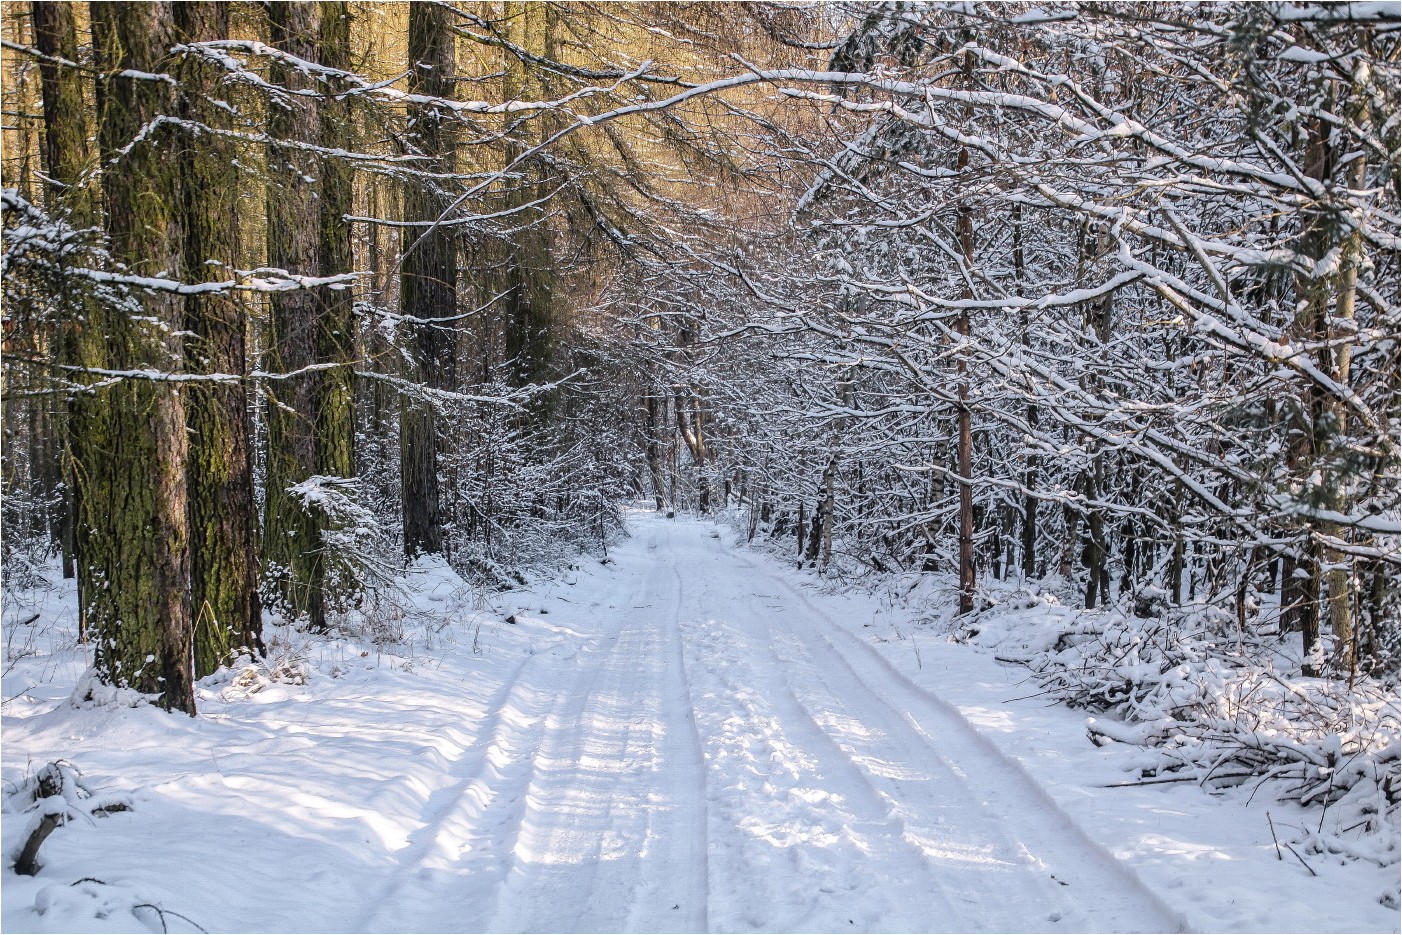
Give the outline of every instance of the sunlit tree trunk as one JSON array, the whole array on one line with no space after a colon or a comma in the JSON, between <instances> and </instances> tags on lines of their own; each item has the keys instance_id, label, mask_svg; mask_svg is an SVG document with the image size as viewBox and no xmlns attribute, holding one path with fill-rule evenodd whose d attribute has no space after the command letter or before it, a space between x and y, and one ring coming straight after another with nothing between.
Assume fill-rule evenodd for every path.
<instances>
[{"instance_id":1,"label":"sunlit tree trunk","mask_svg":"<svg viewBox=\"0 0 1402 935\"><path fill-rule=\"evenodd\" d=\"M1361 225L1348 233L1339 247L1340 261L1334 284L1334 315L1325 328L1334 346L1323 350L1321 364L1339 386L1350 386L1356 311L1356 297L1362 250ZM1325 574L1326 600L1331 631L1338 642L1338 660L1342 669L1351 675L1357 664L1358 634L1351 610L1353 559L1340 551L1330 550L1324 554L1329 566ZM1337 444L1332 444L1333 477L1327 477L1322 505L1331 510L1342 511L1346 508L1342 495L1345 481L1337 464L1341 459ZM1361 126L1368 120L1364 87L1368 76L1360 73L1356 87L1350 88L1344 105L1350 119ZM1347 190L1362 191L1366 185L1367 151L1358 150L1343 171L1343 184ZM1331 426L1336 438L1348 436L1349 409L1342 399L1332 398ZM1348 536L1347 530L1335 524L1321 523L1321 532L1337 538Z\"/></svg>"},{"instance_id":2,"label":"sunlit tree trunk","mask_svg":"<svg viewBox=\"0 0 1402 935\"><path fill-rule=\"evenodd\" d=\"M101 224L91 112L84 94L84 78L77 68L59 62L77 63L79 55L74 3L36 2L30 4L35 46L46 58L39 61L45 132L44 156L48 180L44 201L51 216L64 218L73 229L90 230ZM100 367L103 363L102 309L94 298L72 289L65 276L61 281L68 293L59 298L66 312L55 339L55 359L65 367ZM63 434L62 469L66 498L61 534L64 577L76 577L79 566L74 555L79 480L75 468L90 461L93 453L83 450L84 435L73 427L90 416L83 411L95 403L92 395L78 393L69 399ZM90 588L93 584L85 575L77 577L80 590ZM81 372L69 372L72 382L88 382Z\"/></svg>"},{"instance_id":3,"label":"sunlit tree trunk","mask_svg":"<svg viewBox=\"0 0 1402 935\"><path fill-rule=\"evenodd\" d=\"M161 706L194 714L189 545L187 535L187 434L184 404L177 384L157 379L124 379L98 392L78 429L88 462L76 467L84 482L79 495L78 553L92 587L83 588L83 618L94 640L97 671L105 681L160 695ZM164 72L174 16L170 2L90 3L96 63L105 80L98 85L99 140L104 169L103 190L112 256L138 275L154 276L180 269L177 182L170 155L177 144L165 128L150 129L134 146L132 141L158 117L176 112L170 84L146 76ZM182 302L170 293L143 294L139 311L112 310L104 322L108 366L119 371L177 371L184 356L176 335L183 324Z\"/></svg>"},{"instance_id":4,"label":"sunlit tree trunk","mask_svg":"<svg viewBox=\"0 0 1402 935\"><path fill-rule=\"evenodd\" d=\"M232 383L196 383L186 393L186 412L189 429L188 481L195 678L213 672L242 647L261 653L261 612L257 591L257 518L255 512L246 383L245 310L234 292L210 292L185 296L186 362L191 372L225 374L240 378ZM241 209L237 143L224 135L186 130L191 135L180 149L184 246L182 279L188 282L233 279ZM214 102L220 96L217 67L191 56L179 67L181 116L188 121L215 129L225 129L230 115ZM176 38L184 44L228 39L228 4L221 2L181 2L174 6Z\"/></svg>"},{"instance_id":5,"label":"sunlit tree trunk","mask_svg":"<svg viewBox=\"0 0 1402 935\"><path fill-rule=\"evenodd\" d=\"M431 388L454 389L454 324L432 322L453 316L456 310L456 239L450 227L406 227L400 282L400 304L405 315L410 317L410 378ZM401 466L404 544L406 555L439 554L443 551L443 522L439 473L440 427L433 407L421 400L406 399L401 414ZM454 43L449 7L420 2L409 7L409 92L443 98L452 96L454 68ZM413 149L426 157L421 165L428 170L448 171L453 164L450 136L436 107L416 104L408 138ZM429 222L437 220L448 205L431 181L409 180L404 189L403 213L406 220Z\"/></svg>"},{"instance_id":6,"label":"sunlit tree trunk","mask_svg":"<svg viewBox=\"0 0 1402 935\"><path fill-rule=\"evenodd\" d=\"M553 125L549 116L538 116L519 126L503 150L508 162L520 160L506 184L505 208L516 208L507 252L504 313L505 345L513 386L548 381L555 333L556 278L554 274L546 206L537 203L547 196L550 186L546 164L540 157L521 158L529 147L543 140ZM503 3L504 33L514 45L537 57L552 57L554 11L550 4L539 0L511 1ZM544 99L550 92L539 68L507 51L502 87L504 100ZM538 421L548 416L549 394L533 402L533 415Z\"/></svg>"},{"instance_id":7,"label":"sunlit tree trunk","mask_svg":"<svg viewBox=\"0 0 1402 935\"><path fill-rule=\"evenodd\" d=\"M327 364L343 365L270 382L265 391L270 397L263 557L268 575L275 581L284 607L294 615L306 614L313 629L324 629L328 604L343 596L332 592L326 537L330 520L315 504L302 504L287 489L312 477L347 478L354 476L353 347L354 329L351 291L321 287L273 295L267 358L269 371L287 373ZM350 229L344 218L351 210L351 172L342 160L312 156L291 146L273 144L268 149L268 254L270 264L304 276L333 276L351 272ZM267 8L272 45L291 54L335 69L349 68L349 13L344 2L268 3ZM271 135L284 141L318 144L334 151L348 148L351 124L346 104L328 95L318 100L296 99L269 113ZM299 70L273 62L272 80L293 90L335 90L335 80L314 81Z\"/></svg>"}]
</instances>

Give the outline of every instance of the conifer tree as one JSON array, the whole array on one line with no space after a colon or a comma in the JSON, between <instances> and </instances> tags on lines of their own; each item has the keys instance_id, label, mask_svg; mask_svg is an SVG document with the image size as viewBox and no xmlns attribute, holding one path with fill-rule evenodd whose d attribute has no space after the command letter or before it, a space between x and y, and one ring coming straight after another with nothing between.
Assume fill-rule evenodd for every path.
<instances>
[{"instance_id":1,"label":"conifer tree","mask_svg":"<svg viewBox=\"0 0 1402 935\"><path fill-rule=\"evenodd\" d=\"M97 672L106 682L160 695L160 705L194 715L190 558L187 528L187 437L185 408L179 384L160 377L180 368L182 351L177 337L185 319L179 295L160 289L134 290L131 306L110 309L102 322L106 367L120 375L98 391L75 428L85 462L74 465L79 482L78 553L88 585L82 589L82 617L94 643ZM103 78L98 87L99 141L103 166L102 184L111 257L134 275L157 278L181 268L177 169L168 157L175 143L173 129L155 124L156 117L175 113L173 87L156 76L165 73L175 13L168 2L90 3L96 64Z\"/></svg>"}]
</instances>

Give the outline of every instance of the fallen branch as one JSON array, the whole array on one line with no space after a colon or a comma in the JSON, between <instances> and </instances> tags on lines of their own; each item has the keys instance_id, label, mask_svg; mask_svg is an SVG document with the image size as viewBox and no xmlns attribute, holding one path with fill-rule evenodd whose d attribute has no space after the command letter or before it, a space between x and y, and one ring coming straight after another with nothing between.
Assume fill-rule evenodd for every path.
<instances>
[{"instance_id":1,"label":"fallen branch","mask_svg":"<svg viewBox=\"0 0 1402 935\"><path fill-rule=\"evenodd\" d=\"M44 766L10 796L10 806L20 811L33 813L32 824L14 860L15 873L34 877L42 866L38 858L39 850L56 828L77 817L92 819L131 809L130 802L118 797L93 798L93 793L82 781L78 770L71 764L64 761L55 761Z\"/></svg>"},{"instance_id":2,"label":"fallen branch","mask_svg":"<svg viewBox=\"0 0 1402 935\"><path fill-rule=\"evenodd\" d=\"M60 812L46 813L28 836L15 862L14 870L18 875L35 876L40 868L37 857L39 849L49 836L65 819L64 813Z\"/></svg>"}]
</instances>

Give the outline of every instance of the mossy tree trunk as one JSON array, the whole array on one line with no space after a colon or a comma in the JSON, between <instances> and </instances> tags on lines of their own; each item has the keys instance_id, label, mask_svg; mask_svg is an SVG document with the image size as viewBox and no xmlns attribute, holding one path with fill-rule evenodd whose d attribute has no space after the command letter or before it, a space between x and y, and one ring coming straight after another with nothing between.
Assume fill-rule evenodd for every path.
<instances>
[{"instance_id":1,"label":"mossy tree trunk","mask_svg":"<svg viewBox=\"0 0 1402 935\"><path fill-rule=\"evenodd\" d=\"M211 673L242 647L261 653L261 613L257 591L257 528L251 459L246 373L245 312L238 295L229 290L185 296L186 360L190 372L235 375L237 382L193 383L186 396L189 448L188 477L195 678ZM238 248L240 193L237 144L227 136L187 129L181 141L179 167L182 174L184 253L181 278L187 282L232 279ZM220 96L217 67L191 55L179 63L180 115L189 123L222 130L230 118L226 110L213 102ZM174 5L176 39L185 44L229 38L227 3L189 0Z\"/></svg>"},{"instance_id":2,"label":"mossy tree trunk","mask_svg":"<svg viewBox=\"0 0 1402 935\"><path fill-rule=\"evenodd\" d=\"M159 695L162 706L194 715L189 543L187 537L187 441L185 409L178 382L128 377L99 389L76 427L86 463L76 465L81 513L77 526L78 553L89 585L81 590L83 619L95 643L95 664L102 680ZM176 143L169 127L151 125L156 117L175 113L173 88L148 76L165 72L174 14L169 2L90 3L97 71L106 78L98 86L99 137L108 234L113 258L137 275L156 276L181 268L177 177L169 155ZM137 296L139 307L109 309L103 320L107 366L119 371L147 370L161 373L180 369L183 355L177 335L183 323L183 305L176 294L152 291Z\"/></svg>"},{"instance_id":3,"label":"mossy tree trunk","mask_svg":"<svg viewBox=\"0 0 1402 935\"><path fill-rule=\"evenodd\" d=\"M321 310L316 327L317 352L321 362L344 364L338 368L321 371L316 383L316 467L320 475L349 478L355 474L354 379L354 300L351 290L325 287L318 292ZM320 275L329 276L346 274L353 270L351 227L344 218L352 212L353 172L348 162L325 158L321 165ZM345 0L326 0L320 3L320 61L331 68L349 70L351 7ZM330 150L350 150L352 142L352 125L348 102L329 97L321 102L320 144Z\"/></svg>"},{"instance_id":4,"label":"mossy tree trunk","mask_svg":"<svg viewBox=\"0 0 1402 935\"><path fill-rule=\"evenodd\" d=\"M48 180L44 201L51 217L64 218L73 229L90 230L101 225L101 213L95 175L96 163L91 112L85 99L83 74L76 68L59 62L77 63L79 56L74 4L37 1L30 4L35 46L47 58L39 61L44 126L44 153ZM57 362L66 367L90 368L103 366L102 309L91 295L73 289L59 298L65 312L54 343ZM76 576L77 568L74 545L77 496L76 467L91 460L83 448L86 438L73 427L84 420L83 408L93 405L93 396L79 393L69 400L63 434L62 470L66 499L61 536L64 577ZM80 372L70 371L66 378L76 382L89 382ZM77 577L80 590L92 586L85 574ZM62 279L65 289L70 289L67 277Z\"/></svg>"},{"instance_id":5,"label":"mossy tree trunk","mask_svg":"<svg viewBox=\"0 0 1402 935\"><path fill-rule=\"evenodd\" d=\"M455 388L455 325L435 320L453 318L456 308L457 239L450 227L405 227L400 283L400 305L408 320L410 360L407 378L430 388L449 389ZM438 459L441 443L437 414L424 400L406 398L401 412L401 474L405 555L441 554L443 550L443 522ZM412 4L409 11L409 92L443 99L452 95L454 64L454 40L448 7L430 3ZM430 170L450 171L452 164L450 135L436 107L416 106L408 141L414 150L425 157L423 165ZM407 221L437 220L448 205L441 190L431 180L410 180L403 192L403 214Z\"/></svg>"},{"instance_id":6,"label":"mossy tree trunk","mask_svg":"<svg viewBox=\"0 0 1402 935\"><path fill-rule=\"evenodd\" d=\"M505 267L504 333L511 385L520 386L548 381L554 340L554 298L555 278L546 208L536 203L547 197L552 183L545 160L536 156L521 160L505 184L505 209L516 209ZM554 56L552 33L554 13L549 3L529 0L504 3L507 38L530 55L548 59ZM546 99L550 90L541 79L540 69L507 51L503 79L504 100ZM514 162L553 129L549 116L539 116L517 130L503 150L508 164ZM550 410L549 394L537 398L532 407L532 418L542 423Z\"/></svg>"},{"instance_id":7,"label":"mossy tree trunk","mask_svg":"<svg viewBox=\"0 0 1402 935\"><path fill-rule=\"evenodd\" d=\"M352 378L349 366L305 373L269 384L267 473L262 554L268 576L275 582L285 609L295 616L307 614L313 629L325 628L328 593L327 518L321 510L304 505L287 491L314 476L349 478L354 472ZM334 159L321 159L295 147L273 144L268 148L267 239L269 265L306 277L347 273L351 267L349 227L343 216L350 212L351 186L348 166ZM327 362L349 363L353 356L352 300L349 291L322 287L273 295L266 362L270 372L289 373ZM342 2L266 3L271 44L283 52L335 68L346 68L349 57L349 12ZM342 148L350 132L345 103L299 96L269 111L269 133L274 139ZM294 91L327 91L327 86L275 59L269 69L272 82Z\"/></svg>"}]
</instances>

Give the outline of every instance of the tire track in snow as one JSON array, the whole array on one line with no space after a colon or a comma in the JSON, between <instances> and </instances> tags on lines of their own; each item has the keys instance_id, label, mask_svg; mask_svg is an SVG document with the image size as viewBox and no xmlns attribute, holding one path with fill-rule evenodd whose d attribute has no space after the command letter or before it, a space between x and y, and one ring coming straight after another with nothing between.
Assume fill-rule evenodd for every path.
<instances>
[{"instance_id":1,"label":"tire track in snow","mask_svg":"<svg viewBox=\"0 0 1402 935\"><path fill-rule=\"evenodd\" d=\"M696 904L704 915L704 892L689 900L677 897L677 875L656 851L677 837L668 825L684 804L655 795L653 781L668 770L667 735L672 729L665 688L668 672L663 631L671 611L664 608L661 627L650 622L659 614L634 615L631 610L656 608L666 592L660 581L662 566L655 565L620 604L618 618L604 638L609 645L591 654L564 707L547 718L545 732L536 755L519 832L511 848L512 862L496 898L498 909L488 928L504 931L616 931L630 927L629 919L647 917L647 931L692 930L691 915L680 910L682 901Z\"/></svg>"},{"instance_id":2,"label":"tire track in snow","mask_svg":"<svg viewBox=\"0 0 1402 935\"><path fill-rule=\"evenodd\" d=\"M891 817L899 839L952 908L947 918L967 920L971 930L1072 931L1103 927L1107 920L1087 917L1081 910L1081 891L1062 888L1057 881L1080 882L1064 867L1048 867L1021 843L1016 831L993 817L969 777L941 753L935 740L909 723L894 706L868 687L831 649L815 654L804 647L805 660L792 662L806 673L802 705L832 740L838 754L860 775L862 789ZM1011 903L1001 896L1007 888L992 882L1000 875L1016 874L1014 885L1023 898ZM811 638L796 628L789 634L795 643L811 644ZM1036 917L1027 913L1033 892L1040 904ZM1116 918L1110 922L1117 931L1132 923ZM827 673L846 673L845 679Z\"/></svg>"},{"instance_id":3,"label":"tire track in snow","mask_svg":"<svg viewBox=\"0 0 1402 935\"><path fill-rule=\"evenodd\" d=\"M1009 830L1019 829L1032 857L1049 859L1057 850L1079 852L1056 860L1062 880L1086 880L1078 889L1093 894L1096 902L1117 902L1124 913L1115 927L1137 926L1154 931L1188 931L1186 923L1128 868L1088 835L1015 760L1002 752L954 707L913 682L876 649L840 625L799 590L745 556L736 555L745 564L788 593L822 624L825 633L818 635L828 650L824 654L851 675L850 685L857 686L899 720L905 720L940 758L938 738L958 738L962 753L975 755L953 769L968 776L965 782L971 789L975 783L989 791L985 809ZM899 694L904 712L890 701L890 694ZM877 680L888 693L884 694L872 686ZM852 652L843 652L836 643L849 647Z\"/></svg>"},{"instance_id":4,"label":"tire track in snow","mask_svg":"<svg viewBox=\"0 0 1402 935\"><path fill-rule=\"evenodd\" d=\"M487 701L482 721L471 742L461 750L449 766L450 784L433 792L425 804L427 817L424 822L410 837L410 845L395 855L399 866L368 902L353 930L359 932L384 931L388 923L398 923L401 917L396 897L409 886L441 848L445 827L475 784L481 782L490 762L492 750L501 744L506 720L502 714L512 708L523 688L523 674L534 656L525 654L518 664Z\"/></svg>"},{"instance_id":5,"label":"tire track in snow","mask_svg":"<svg viewBox=\"0 0 1402 935\"><path fill-rule=\"evenodd\" d=\"M534 751L538 748L547 717L572 696L573 683L552 692L535 684L551 657L531 652L526 654L487 702L486 713L471 742L449 766L450 784L434 792L425 806L425 821L411 836L411 845L396 855L400 865L371 901L354 930L364 932L389 931L416 931L438 923L444 904L460 905L463 919L484 918L483 905L490 902L492 881L505 873L499 847L501 835L519 824ZM591 652L598 637L576 651L576 661ZM413 920L420 915L426 921L420 925Z\"/></svg>"},{"instance_id":6,"label":"tire track in snow","mask_svg":"<svg viewBox=\"0 0 1402 935\"><path fill-rule=\"evenodd\" d=\"M478 931L1021 930L1172 928L1179 919L1057 807L1016 761L1005 756L954 709L907 678L876 650L764 565L727 550L699 524L639 522L639 537L616 551L616 569L578 592L596 598L573 614L588 635L571 660L550 654L525 657L494 691L464 750L449 760L392 877L375 894L359 930L441 930L445 917ZM778 604L764 610L744 593L758 590ZM413 732L429 728L418 708L407 711ZM1061 914L1032 912L1033 898Z\"/></svg>"},{"instance_id":7,"label":"tire track in snow","mask_svg":"<svg viewBox=\"0 0 1402 935\"><path fill-rule=\"evenodd\" d=\"M757 644L771 661L783 699L783 707L790 712L791 720L808 739L810 749L823 748L831 755L821 760L828 769L827 778L838 779L846 801L854 808L853 815L863 823L864 839L893 845L879 859L893 864L893 869L923 868L928 879L914 886L909 873L888 877L891 903L936 900L940 906L929 906L929 918L958 918L956 899L946 880L933 875L925 851L908 838L904 820L892 806L892 801L878 789L868 771L853 756L847 743L832 730L823 706L812 704L810 693L796 687L795 661L778 652L774 628L762 614L757 618L762 629ZM848 721L866 727L858 718L848 717Z\"/></svg>"},{"instance_id":8,"label":"tire track in snow","mask_svg":"<svg viewBox=\"0 0 1402 935\"><path fill-rule=\"evenodd\" d=\"M873 799L850 794L861 778L790 693L781 663L767 648L767 633L752 617L732 612L735 596L715 593L713 569L692 567L696 590L686 607L700 614L688 646L699 685L698 720L705 726L713 819L713 922L718 930L810 931L924 930L931 912L899 914L897 903L915 901L930 907L936 895L905 883L917 855L905 854L905 862L890 861L884 844L893 836L884 812Z\"/></svg>"},{"instance_id":9,"label":"tire track in snow","mask_svg":"<svg viewBox=\"0 0 1402 935\"><path fill-rule=\"evenodd\" d=\"M681 617L683 583L681 572L674 562L667 562L666 606L659 617L657 650L666 663L661 706L663 733L660 777L665 777L661 794L654 794L646 844L650 857L643 865L643 880L625 926L628 932L704 932L709 930L708 810L706 806L706 767L693 704L691 682L684 656L685 637ZM661 591L664 586L657 582L662 568L658 563L651 579Z\"/></svg>"},{"instance_id":10,"label":"tire track in snow","mask_svg":"<svg viewBox=\"0 0 1402 935\"><path fill-rule=\"evenodd\" d=\"M578 892L555 892L532 879L539 875L532 867L542 859L552 859L550 836L555 824L548 816L566 796L550 790L557 782L545 777L562 768L556 765L579 760L565 757L571 725L578 725L600 671L593 657L610 651L592 647L587 653L581 652L575 676L565 688L557 692L548 713L541 718L531 750L518 758L518 779L510 813L498 822L483 822L484 828L496 833L494 854L498 867L482 931L564 931L572 928L540 919L541 910L554 911L558 901L577 906Z\"/></svg>"}]
</instances>

